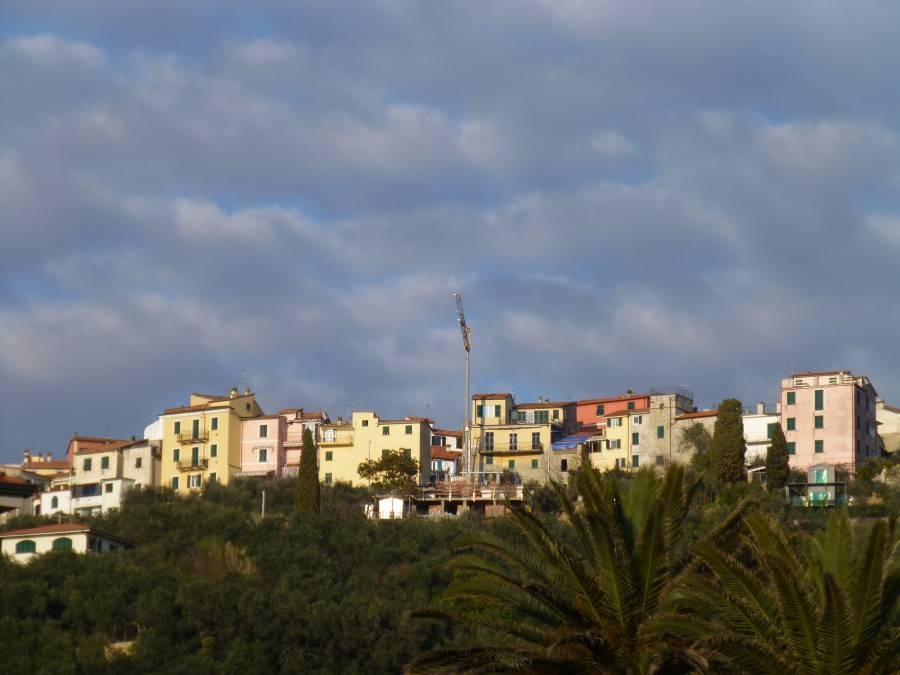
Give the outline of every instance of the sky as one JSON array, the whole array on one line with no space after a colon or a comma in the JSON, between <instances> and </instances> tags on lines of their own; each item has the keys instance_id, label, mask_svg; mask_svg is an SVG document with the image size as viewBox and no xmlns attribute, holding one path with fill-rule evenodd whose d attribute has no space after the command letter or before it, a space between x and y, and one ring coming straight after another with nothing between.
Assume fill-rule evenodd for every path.
<instances>
[{"instance_id":1,"label":"sky","mask_svg":"<svg viewBox=\"0 0 900 675\"><path fill-rule=\"evenodd\" d=\"M779 380L793 371L847 368L870 377L883 399L899 402L900 274L900 4L878 1L629 2L568 0L406 0L251 2L0 0L0 461L17 461L25 447L61 455L71 434L137 436L164 408L185 404L191 391L225 393L234 384L250 385L267 412L290 406L327 410L334 417L364 408L388 417L423 414L445 427L460 426L464 413L463 352L452 291L461 292L472 333L472 391L513 391L519 400L588 398L676 385L689 386L701 408L733 395L750 405L777 400Z\"/></svg>"}]
</instances>

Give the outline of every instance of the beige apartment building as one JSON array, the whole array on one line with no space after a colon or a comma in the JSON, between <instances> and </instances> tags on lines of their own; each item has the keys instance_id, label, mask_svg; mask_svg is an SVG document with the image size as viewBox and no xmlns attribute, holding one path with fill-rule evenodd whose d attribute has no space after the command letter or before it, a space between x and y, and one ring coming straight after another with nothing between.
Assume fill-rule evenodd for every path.
<instances>
[{"instance_id":1,"label":"beige apartment building","mask_svg":"<svg viewBox=\"0 0 900 675\"><path fill-rule=\"evenodd\" d=\"M876 415L876 391L867 377L854 375L848 370L795 373L781 382L781 416L792 468L805 470L815 465L825 464L839 466L853 473L864 462L879 455Z\"/></svg>"}]
</instances>

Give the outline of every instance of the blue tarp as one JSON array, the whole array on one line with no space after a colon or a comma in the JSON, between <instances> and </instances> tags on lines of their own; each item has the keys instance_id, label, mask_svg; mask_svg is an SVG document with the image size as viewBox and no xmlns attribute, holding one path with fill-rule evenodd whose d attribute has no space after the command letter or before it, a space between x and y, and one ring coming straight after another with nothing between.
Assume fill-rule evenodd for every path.
<instances>
[{"instance_id":1,"label":"blue tarp","mask_svg":"<svg viewBox=\"0 0 900 675\"><path fill-rule=\"evenodd\" d=\"M580 445L586 442L593 434L591 433L578 433L562 437L553 442L552 447L553 450L566 450L575 449Z\"/></svg>"}]
</instances>

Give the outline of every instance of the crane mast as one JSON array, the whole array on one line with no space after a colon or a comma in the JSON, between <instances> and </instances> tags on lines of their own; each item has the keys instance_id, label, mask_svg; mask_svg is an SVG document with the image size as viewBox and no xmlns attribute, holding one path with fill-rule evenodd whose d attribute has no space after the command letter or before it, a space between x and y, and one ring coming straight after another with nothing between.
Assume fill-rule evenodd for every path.
<instances>
[{"instance_id":1,"label":"crane mast","mask_svg":"<svg viewBox=\"0 0 900 675\"><path fill-rule=\"evenodd\" d=\"M453 295L456 301L458 320L462 335L465 354L465 409L463 439L463 476L469 480L472 476L472 463L470 443L470 401L469 358L471 345L470 340L470 330L465 320L461 294L454 291Z\"/></svg>"}]
</instances>

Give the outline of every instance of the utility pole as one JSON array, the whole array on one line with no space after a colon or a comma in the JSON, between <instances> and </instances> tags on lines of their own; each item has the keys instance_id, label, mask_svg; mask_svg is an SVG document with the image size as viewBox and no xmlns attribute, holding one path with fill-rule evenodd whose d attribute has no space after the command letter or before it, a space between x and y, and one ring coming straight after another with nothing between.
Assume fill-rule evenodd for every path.
<instances>
[{"instance_id":1,"label":"utility pole","mask_svg":"<svg viewBox=\"0 0 900 675\"><path fill-rule=\"evenodd\" d=\"M469 361L470 353L470 330L465 320L461 294L453 292L457 308L458 320L462 335L465 354L465 409L463 439L463 454L464 460L463 475L472 478L472 464L470 434L470 365Z\"/></svg>"},{"instance_id":2,"label":"utility pole","mask_svg":"<svg viewBox=\"0 0 900 675\"><path fill-rule=\"evenodd\" d=\"M261 498L261 519L264 519L265 515L266 492L264 488L262 491Z\"/></svg>"}]
</instances>

